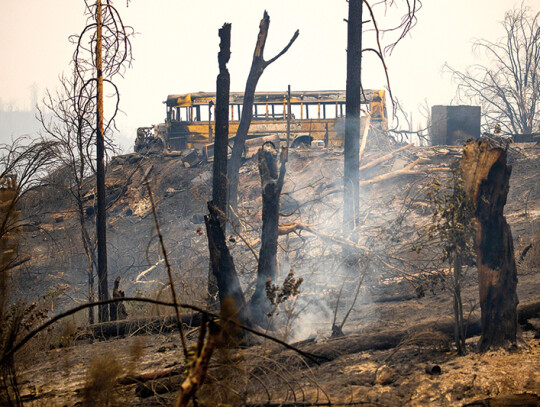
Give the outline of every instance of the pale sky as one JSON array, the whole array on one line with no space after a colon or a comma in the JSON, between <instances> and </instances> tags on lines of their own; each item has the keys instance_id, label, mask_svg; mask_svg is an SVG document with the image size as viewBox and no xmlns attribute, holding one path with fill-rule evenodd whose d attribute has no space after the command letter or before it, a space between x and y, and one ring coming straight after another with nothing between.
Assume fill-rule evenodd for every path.
<instances>
[{"instance_id":1,"label":"pale sky","mask_svg":"<svg viewBox=\"0 0 540 407\"><path fill-rule=\"evenodd\" d=\"M137 127L163 122L165 115L163 102L168 94L201 91L214 91L217 72L218 30L224 22L232 23L232 54L229 66L232 91L243 91L250 66L259 23L265 8L272 19L265 54L269 60L287 43L297 28L301 34L288 53L266 69L259 83L258 91L285 90L289 83L293 90L345 89L346 61L346 30L347 4L345 0L203 0L197 1L163 0L132 0L126 9L126 0L118 0L114 2L126 24L132 26L138 34L132 41L134 60L124 79L118 78L116 82L120 90L122 115L116 120L120 131L115 140L127 150L131 151ZM495 40L504 34L500 24L506 10L519 5L522 1L506 0L424 0L418 15L418 22L410 34L387 59L393 93L413 116L415 123L421 120L418 105L427 100L430 105L450 103L455 94L455 87L448 74L442 74L442 65L446 62L460 69L477 61L470 48L475 38ZM18 109L27 110L31 108L32 88L36 84L40 95L48 88L54 91L60 73L68 70L73 48L67 37L81 31L85 23L82 0L0 0L0 101L4 107L10 104ZM379 60L367 54L363 63L362 80L365 88L383 89L386 85ZM377 18L379 25L390 25L404 10L389 10L386 14L380 9ZM535 13L540 11L540 1L525 0Z\"/></svg>"}]
</instances>

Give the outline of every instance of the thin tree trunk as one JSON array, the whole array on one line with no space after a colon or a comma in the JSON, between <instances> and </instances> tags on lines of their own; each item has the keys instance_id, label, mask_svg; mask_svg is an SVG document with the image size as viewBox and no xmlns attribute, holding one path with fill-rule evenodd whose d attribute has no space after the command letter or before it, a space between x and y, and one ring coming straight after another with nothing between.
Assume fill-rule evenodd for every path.
<instances>
[{"instance_id":1,"label":"thin tree trunk","mask_svg":"<svg viewBox=\"0 0 540 407\"><path fill-rule=\"evenodd\" d=\"M238 204L238 180L239 172L242 162L242 154L244 150L246 140L253 115L253 111L254 97L258 81L266 67L286 53L299 35L299 31L297 30L285 48L278 54L268 61L264 61L264 49L268 33L270 21L269 16L265 10L263 17L260 22L259 31L255 48L251 67L246 84L242 112L233 147L230 162L228 168L228 194L229 206L236 211Z\"/></svg>"},{"instance_id":2,"label":"thin tree trunk","mask_svg":"<svg viewBox=\"0 0 540 407\"><path fill-rule=\"evenodd\" d=\"M346 95L346 121L344 147L344 195L343 224L344 234L349 235L359 223L359 157L361 90L361 63L362 41L362 0L349 0L348 32L347 49L347 72Z\"/></svg>"},{"instance_id":3,"label":"thin tree trunk","mask_svg":"<svg viewBox=\"0 0 540 407\"><path fill-rule=\"evenodd\" d=\"M97 166L97 218L96 222L97 236L98 267L97 271L98 277L98 300L109 300L107 272L106 228L106 200L104 154L105 152L104 140L103 111L103 83L102 60L102 7L101 0L97 0L96 20L97 24L96 29L97 33L96 48L97 88L97 121L96 144ZM109 307L106 305L99 305L99 321L104 322L109 320Z\"/></svg>"},{"instance_id":4,"label":"thin tree trunk","mask_svg":"<svg viewBox=\"0 0 540 407\"><path fill-rule=\"evenodd\" d=\"M479 350L485 351L491 348L505 347L515 345L518 324L517 313L518 296L516 291L517 283L517 275L511 230L503 214L508 192L511 170L506 161L506 150L491 146L488 139L466 142L461 163L466 192L474 205L476 221L476 245L482 328L482 334L479 344Z\"/></svg>"},{"instance_id":5,"label":"thin tree trunk","mask_svg":"<svg viewBox=\"0 0 540 407\"><path fill-rule=\"evenodd\" d=\"M453 267L454 271L453 292L453 300L455 325L454 334L455 341L457 350L459 355L464 355L466 351L465 342L465 326L463 317L463 313L461 293L461 284L462 266L459 254L454 254L454 258Z\"/></svg>"},{"instance_id":6,"label":"thin tree trunk","mask_svg":"<svg viewBox=\"0 0 540 407\"><path fill-rule=\"evenodd\" d=\"M227 213L227 162L228 146L229 124L229 107L230 77L229 72L226 66L230 58L231 32L231 24L226 24L219 30L220 44L220 50L218 54L219 72L216 85L215 126L214 156L213 169L213 180L212 201L222 215ZM212 308L217 308L218 302L218 285L210 263L208 282L209 306ZM220 215L220 223L223 231L226 231L226 222L224 216Z\"/></svg>"},{"instance_id":7,"label":"thin tree trunk","mask_svg":"<svg viewBox=\"0 0 540 407\"><path fill-rule=\"evenodd\" d=\"M86 227L85 214L83 203L82 188L82 183L84 179L84 158L81 149L79 149L81 161L80 173L78 179L76 180L77 184L77 192L76 197L78 214L81 231L81 238L87 261L88 288L89 290L89 302L95 302L94 281L94 273L93 275L95 260L95 252L92 247L92 243L88 231ZM90 307L88 311L89 324L95 324L94 307Z\"/></svg>"},{"instance_id":8,"label":"thin tree trunk","mask_svg":"<svg viewBox=\"0 0 540 407\"><path fill-rule=\"evenodd\" d=\"M89 302L95 302L94 282L93 267L92 262L89 262L89 264L87 270L88 274L89 296ZM89 320L89 324L91 325L95 323L94 308L95 307L90 307L89 310L88 316Z\"/></svg>"},{"instance_id":9,"label":"thin tree trunk","mask_svg":"<svg viewBox=\"0 0 540 407\"><path fill-rule=\"evenodd\" d=\"M89 235L86 228L84 216L85 216L84 209L82 203L82 196L79 189L77 198L78 210L79 221L81 229L81 239L83 243L83 247L87 258L87 268L88 280L89 298L89 302L94 302L95 298L94 287L94 276L93 271L95 262L93 249L92 249ZM89 324L94 324L95 320L94 315L94 308L90 306L89 311Z\"/></svg>"},{"instance_id":10,"label":"thin tree trunk","mask_svg":"<svg viewBox=\"0 0 540 407\"><path fill-rule=\"evenodd\" d=\"M285 165L286 159L286 149L282 150L281 166L278 173L277 153L274 147L269 142L259 149L258 154L259 168L261 180L262 198L263 205L262 212L262 221L261 244L257 273L257 281L255 291L250 301L250 312L255 321L261 325L263 324L266 314L270 311L271 305L266 294L266 284L268 280L275 281L278 269L277 257L280 198L281 191L283 186L286 169Z\"/></svg>"}]
</instances>

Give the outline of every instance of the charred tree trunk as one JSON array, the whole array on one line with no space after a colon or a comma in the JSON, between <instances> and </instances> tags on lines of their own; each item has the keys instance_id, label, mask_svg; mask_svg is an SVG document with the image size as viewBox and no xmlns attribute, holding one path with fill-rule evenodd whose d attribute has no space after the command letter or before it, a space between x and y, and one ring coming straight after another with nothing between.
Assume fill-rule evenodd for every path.
<instances>
[{"instance_id":1,"label":"charred tree trunk","mask_svg":"<svg viewBox=\"0 0 540 407\"><path fill-rule=\"evenodd\" d=\"M235 211L237 207L238 179L242 156L245 147L245 143L253 115L254 96L258 82L265 69L273 62L287 52L287 51L299 35L299 31L297 30L285 48L278 54L268 61L264 60L264 49L268 33L270 21L269 16L265 10L263 17L260 22L259 31L255 48L251 67L246 84L242 112L238 129L236 135L228 170L229 191L228 196L229 204Z\"/></svg>"},{"instance_id":2,"label":"charred tree trunk","mask_svg":"<svg viewBox=\"0 0 540 407\"><path fill-rule=\"evenodd\" d=\"M219 31L220 43L220 50L218 54L219 74L217 78L216 89L215 124L214 158L213 171L213 193L212 197L214 205L223 212L225 213L227 205L227 160L229 128L229 107L230 77L229 72L226 66L230 58L231 32L231 24L224 24Z\"/></svg>"},{"instance_id":3,"label":"charred tree trunk","mask_svg":"<svg viewBox=\"0 0 540 407\"><path fill-rule=\"evenodd\" d=\"M219 72L216 85L215 126L214 159L213 168L213 186L212 199L214 204L221 213L220 223L224 232L226 229L226 223L223 215L227 210L227 161L229 126L229 107L230 77L229 72L226 66L230 58L230 54L231 24L224 24L219 31L220 43L220 50L218 54ZM218 288L216 279L210 265L210 271L208 281L208 288L210 305L217 305Z\"/></svg>"},{"instance_id":4,"label":"charred tree trunk","mask_svg":"<svg viewBox=\"0 0 540 407\"><path fill-rule=\"evenodd\" d=\"M225 299L229 297L234 301L234 305L238 313L238 317L241 322L245 324L250 324L250 317L245 300L231 254L226 244L225 235L221 225L222 214L220 212L212 202L208 202L209 215L205 216L205 220L210 256L212 270L217 282L220 304L223 305Z\"/></svg>"},{"instance_id":5,"label":"charred tree trunk","mask_svg":"<svg viewBox=\"0 0 540 407\"><path fill-rule=\"evenodd\" d=\"M343 226L345 234L350 234L358 224L359 218L359 163L360 129L361 85L361 64L362 42L362 0L349 0L347 54L346 110L346 121L344 147L344 195Z\"/></svg>"},{"instance_id":6,"label":"charred tree trunk","mask_svg":"<svg viewBox=\"0 0 540 407\"><path fill-rule=\"evenodd\" d=\"M105 153L104 138L103 109L103 81L102 58L102 7L101 0L97 0L96 51L97 91L97 130L96 134L97 176L97 217L96 221L97 237L98 267L97 271L98 277L98 299L102 301L109 299L108 289L107 266L106 231L106 201L104 151ZM108 305L99 305L99 321L104 322L109 320Z\"/></svg>"},{"instance_id":7,"label":"charred tree trunk","mask_svg":"<svg viewBox=\"0 0 540 407\"><path fill-rule=\"evenodd\" d=\"M461 165L466 191L474 206L476 221L476 246L481 310L482 334L479 344L480 351L515 344L518 324L517 313L518 298L516 293L517 275L511 230L503 214L508 192L511 170L506 161L506 150L498 147L492 147L486 138L476 141L470 141L465 145Z\"/></svg>"},{"instance_id":8,"label":"charred tree trunk","mask_svg":"<svg viewBox=\"0 0 540 407\"><path fill-rule=\"evenodd\" d=\"M262 212L262 222L261 245L258 264L256 289L250 301L250 312L255 322L262 325L266 315L270 310L270 303L266 294L266 284L268 280L275 281L278 269L277 256L277 250L279 219L280 196L283 185L286 169L285 165L286 159L286 149L283 149L281 155L281 165L278 172L277 156L277 152L271 143L266 143L258 152L259 169L261 178L262 200L263 205Z\"/></svg>"}]
</instances>

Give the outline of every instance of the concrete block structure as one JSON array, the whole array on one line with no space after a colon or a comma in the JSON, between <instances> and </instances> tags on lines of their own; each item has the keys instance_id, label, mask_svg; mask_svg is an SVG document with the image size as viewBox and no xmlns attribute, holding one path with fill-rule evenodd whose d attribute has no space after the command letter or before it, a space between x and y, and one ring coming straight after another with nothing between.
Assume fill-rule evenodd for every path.
<instances>
[{"instance_id":1,"label":"concrete block structure","mask_svg":"<svg viewBox=\"0 0 540 407\"><path fill-rule=\"evenodd\" d=\"M447 106L438 105L432 106L431 119L431 145L456 145L463 144L469 139L475 139L480 137L480 126L481 110L480 106L458 105L460 106Z\"/></svg>"}]
</instances>

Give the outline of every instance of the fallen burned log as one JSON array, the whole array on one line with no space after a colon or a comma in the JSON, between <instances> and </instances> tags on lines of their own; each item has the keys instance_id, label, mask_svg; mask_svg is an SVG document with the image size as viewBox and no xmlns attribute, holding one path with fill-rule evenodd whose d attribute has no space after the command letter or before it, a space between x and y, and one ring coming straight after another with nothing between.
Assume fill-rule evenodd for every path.
<instances>
[{"instance_id":1,"label":"fallen burned log","mask_svg":"<svg viewBox=\"0 0 540 407\"><path fill-rule=\"evenodd\" d=\"M418 163L423 160L420 158L409 164L402 169L383 174L380 175L368 180L359 181L359 186L365 186L395 178L396 177L404 175L417 175L424 174L422 171L412 170Z\"/></svg>"},{"instance_id":2,"label":"fallen burned log","mask_svg":"<svg viewBox=\"0 0 540 407\"><path fill-rule=\"evenodd\" d=\"M159 378L155 380L142 382L137 384L135 391L136 396L143 399L164 394L171 393L176 393L180 388L180 383L177 377L167 377L163 378Z\"/></svg>"},{"instance_id":3,"label":"fallen burned log","mask_svg":"<svg viewBox=\"0 0 540 407\"><path fill-rule=\"evenodd\" d=\"M184 367L180 368L173 368L160 371L156 372L152 372L138 375L129 375L122 377L118 379L118 383L122 385L127 385L146 382L176 376L184 372L185 368Z\"/></svg>"},{"instance_id":4,"label":"fallen burned log","mask_svg":"<svg viewBox=\"0 0 540 407\"><path fill-rule=\"evenodd\" d=\"M390 160L395 154L408 148L413 147L414 143L413 145L412 143L397 149L370 162L360 166L359 171L363 171L386 161Z\"/></svg>"},{"instance_id":5,"label":"fallen burned log","mask_svg":"<svg viewBox=\"0 0 540 407\"><path fill-rule=\"evenodd\" d=\"M311 226L307 224L300 222L287 222L279 225L278 230L278 235L286 235L294 232L301 231L306 231L311 233L318 237L322 240L329 242L348 248L358 251L363 254L368 254L371 252L368 248L358 244L352 241L338 236L334 236L319 232Z\"/></svg>"},{"instance_id":6,"label":"fallen burned log","mask_svg":"<svg viewBox=\"0 0 540 407\"><path fill-rule=\"evenodd\" d=\"M88 326L81 329L76 338L80 340L93 338L98 339L106 339L119 336L145 334L154 334L174 331L178 329L177 320L176 316L170 316L166 317L151 317L132 319L94 324ZM200 327L201 319L201 314L192 314L190 315L183 315L181 319L183 324L189 327Z\"/></svg>"},{"instance_id":7,"label":"fallen burned log","mask_svg":"<svg viewBox=\"0 0 540 407\"><path fill-rule=\"evenodd\" d=\"M331 361L336 359L341 356L358 353L366 351L383 350L391 349L397 347L405 341L410 342L414 342L414 338L421 333L432 332L446 335L450 338L454 333L454 320L451 318L446 318L441 320L415 325L400 331L395 330L391 331L386 331L369 334L355 334L337 338L330 339L321 343L314 343L299 347L301 350L316 355L321 358L321 362ZM518 308L519 322L525 325L528 319L540 317L540 302L535 302L522 305ZM466 333L467 339L482 334L480 317L475 317L468 324ZM289 351L285 351L280 358L280 363L294 363L295 360L299 360L297 355L292 355ZM313 364L311 360L304 359L303 363Z\"/></svg>"},{"instance_id":8,"label":"fallen burned log","mask_svg":"<svg viewBox=\"0 0 540 407\"><path fill-rule=\"evenodd\" d=\"M387 161L394 157L395 154L399 152L407 149L414 146L412 143L405 146L399 148L387 154L373 160L359 167L359 172L361 172ZM338 187L334 192L343 192L343 180L344 179L340 178L335 181L330 183L324 183L319 186L316 191L319 194L326 190Z\"/></svg>"}]
</instances>

